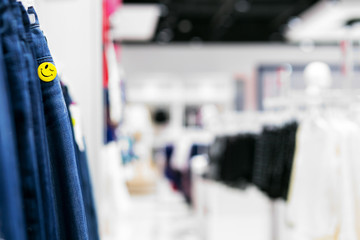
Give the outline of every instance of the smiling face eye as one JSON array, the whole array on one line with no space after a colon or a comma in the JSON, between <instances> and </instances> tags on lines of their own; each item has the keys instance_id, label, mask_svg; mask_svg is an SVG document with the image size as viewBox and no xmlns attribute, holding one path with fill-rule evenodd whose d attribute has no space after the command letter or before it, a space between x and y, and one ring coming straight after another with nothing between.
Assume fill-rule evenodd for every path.
<instances>
[{"instance_id":1,"label":"smiling face eye","mask_svg":"<svg viewBox=\"0 0 360 240\"><path fill-rule=\"evenodd\" d=\"M38 68L38 75L41 80L46 82L50 82L56 78L57 72L56 68L53 64L49 62L45 62L45 63L40 64Z\"/></svg>"}]
</instances>

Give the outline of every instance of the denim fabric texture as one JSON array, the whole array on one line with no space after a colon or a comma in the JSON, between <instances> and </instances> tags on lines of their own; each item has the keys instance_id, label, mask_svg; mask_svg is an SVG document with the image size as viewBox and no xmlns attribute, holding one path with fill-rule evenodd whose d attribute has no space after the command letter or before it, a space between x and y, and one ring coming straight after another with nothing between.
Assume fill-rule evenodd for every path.
<instances>
[{"instance_id":1,"label":"denim fabric texture","mask_svg":"<svg viewBox=\"0 0 360 240\"><path fill-rule=\"evenodd\" d=\"M86 151L80 151L78 146L76 144L76 149L78 164L78 169L80 177L82 193L83 195L85 209L87 221L89 237L90 240L100 240L98 229L97 215L96 210L94 197L92 188L92 184L88 164L88 160Z\"/></svg>"},{"instance_id":2,"label":"denim fabric texture","mask_svg":"<svg viewBox=\"0 0 360 240\"><path fill-rule=\"evenodd\" d=\"M50 159L53 171L54 181L54 186L56 190L57 210L59 218L60 232L60 239L73 240L85 240L89 239L85 212L76 157L70 121L61 88L59 77L57 76L52 82L44 82L40 80L44 107L47 136L49 147ZM40 28L38 19L34 8L30 7L27 14L33 14L36 19L35 23L30 26L32 38L32 47L36 55L38 65L45 62L54 63L47 44L47 41Z\"/></svg>"},{"instance_id":3,"label":"denim fabric texture","mask_svg":"<svg viewBox=\"0 0 360 240\"><path fill-rule=\"evenodd\" d=\"M23 205L22 200L20 180L18 169L18 161L16 147L16 136L12 111L7 80L2 51L0 51L0 133L0 210L0 238L7 239L26 240L25 219L22 209ZM1 42L0 40L0 49L2 49Z\"/></svg>"},{"instance_id":4,"label":"denim fabric texture","mask_svg":"<svg viewBox=\"0 0 360 240\"><path fill-rule=\"evenodd\" d=\"M77 162L78 169L83 197L86 216L89 236L90 240L100 240L98 229L97 215L96 211L95 202L93 194L92 185L88 164L88 160L86 150L81 151L76 141L75 142L75 137L74 128L71 121L73 137L75 145L74 144L76 154ZM70 110L70 106L73 102L70 94L68 90L67 86L63 85L62 88L64 97L69 114L69 119L73 119L72 118Z\"/></svg>"},{"instance_id":5,"label":"denim fabric texture","mask_svg":"<svg viewBox=\"0 0 360 240\"><path fill-rule=\"evenodd\" d=\"M18 155L23 203L23 208L25 215L26 228L28 239L33 239L40 240L45 239L45 235L43 234L44 224L43 206L40 187L37 160L35 148L35 141L33 129L33 120L32 116L30 95L28 87L29 83L29 79L25 70L26 64L24 57L23 47L19 37L21 34L18 30L18 26L11 10L15 7L12 1L11 4L1 15L3 28L2 43L7 75L7 79L10 92L13 113L16 132L17 144L17 149Z\"/></svg>"},{"instance_id":6,"label":"denim fabric texture","mask_svg":"<svg viewBox=\"0 0 360 240\"><path fill-rule=\"evenodd\" d=\"M18 24L18 29L21 34L20 38L23 44L24 58L26 62L26 68L29 81L29 89L31 100L31 104L33 116L33 122L36 152L37 156L39 171L40 185L44 209L45 225L44 233L47 239L59 240L59 233L57 216L55 206L55 194L53 191L53 181L50 166L50 162L48 144L46 137L46 132L44 114L41 92L41 87L36 71L36 62L32 51L30 47L32 40L30 29L30 22L26 11L21 2L15 2L14 4L13 13Z\"/></svg>"}]
</instances>

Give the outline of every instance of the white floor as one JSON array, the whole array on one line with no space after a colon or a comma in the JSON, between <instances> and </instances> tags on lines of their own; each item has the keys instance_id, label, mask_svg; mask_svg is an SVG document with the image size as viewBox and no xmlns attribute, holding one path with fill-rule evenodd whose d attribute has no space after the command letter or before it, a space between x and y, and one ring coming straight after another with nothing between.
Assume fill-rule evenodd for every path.
<instances>
[{"instance_id":1,"label":"white floor","mask_svg":"<svg viewBox=\"0 0 360 240\"><path fill-rule=\"evenodd\" d=\"M123 218L121 226L122 237L121 240L225 240L239 239L260 240L268 240L272 239L271 218L271 209L268 199L255 189L249 189L245 191L231 189L215 183L209 183L203 184L197 187L197 207L195 210L188 207L180 194L173 191L165 180L159 183L158 191L154 194L145 196L131 196L131 208L127 215Z\"/></svg>"},{"instance_id":2,"label":"white floor","mask_svg":"<svg viewBox=\"0 0 360 240\"><path fill-rule=\"evenodd\" d=\"M196 219L193 212L185 203L182 196L178 193L174 192L166 181L159 182L158 191L155 194L143 196L131 196L131 208L126 219L123 220L122 226L124 234L122 240L199 240L197 229Z\"/></svg>"}]
</instances>

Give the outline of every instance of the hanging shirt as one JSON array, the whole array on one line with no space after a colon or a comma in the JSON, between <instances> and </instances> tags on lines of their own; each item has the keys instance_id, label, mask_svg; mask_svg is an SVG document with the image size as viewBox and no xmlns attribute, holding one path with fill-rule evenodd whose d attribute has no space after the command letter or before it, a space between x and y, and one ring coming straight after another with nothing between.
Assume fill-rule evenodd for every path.
<instances>
[{"instance_id":1,"label":"hanging shirt","mask_svg":"<svg viewBox=\"0 0 360 240\"><path fill-rule=\"evenodd\" d=\"M349 158L351 162L351 166L350 171L353 183L354 199L354 205L355 225L355 229L357 237L357 239L360 239L360 173L359 175L360 163L359 159L360 153L360 121L355 121L357 122L354 122L356 126L351 133L348 138L348 144L350 147L349 154Z\"/></svg>"},{"instance_id":2,"label":"hanging shirt","mask_svg":"<svg viewBox=\"0 0 360 240\"><path fill-rule=\"evenodd\" d=\"M122 110L123 108L122 103L121 80L121 76L116 56L115 48L113 43L108 43L106 49L107 62L108 72L108 85L109 101L110 109L109 107L110 115L110 120L113 122L118 124L122 118Z\"/></svg>"},{"instance_id":3,"label":"hanging shirt","mask_svg":"<svg viewBox=\"0 0 360 240\"><path fill-rule=\"evenodd\" d=\"M328 123L320 118L316 117L307 119L301 124L297 133L297 149L293 166L292 177L287 209L288 220L294 231L294 239L313 239L332 238L338 230L339 226L339 173L339 158L333 154L333 149L336 149L336 136Z\"/></svg>"},{"instance_id":4,"label":"hanging shirt","mask_svg":"<svg viewBox=\"0 0 360 240\"><path fill-rule=\"evenodd\" d=\"M343 114L336 114L336 116L329 118L329 122L331 125L336 135L336 144L333 150L333 154L339 159L339 180L340 186L339 190L340 202L340 225L339 240L353 240L357 239L356 235L355 224L355 194L353 185L354 183L351 169L353 168L353 163L354 161L351 156L351 152L353 147L354 147L351 143L353 133L358 133L358 127L352 122L341 116Z\"/></svg>"}]
</instances>

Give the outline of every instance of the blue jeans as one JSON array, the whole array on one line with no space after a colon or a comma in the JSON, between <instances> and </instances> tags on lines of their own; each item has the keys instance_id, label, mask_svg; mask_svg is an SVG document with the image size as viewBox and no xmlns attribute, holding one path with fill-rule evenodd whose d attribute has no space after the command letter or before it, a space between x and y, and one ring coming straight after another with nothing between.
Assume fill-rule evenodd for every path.
<instances>
[{"instance_id":1,"label":"blue jeans","mask_svg":"<svg viewBox=\"0 0 360 240\"><path fill-rule=\"evenodd\" d=\"M34 133L36 151L39 171L40 185L42 196L45 221L45 228L43 231L47 239L59 240L60 236L59 235L58 223L55 206L55 193L52 188L53 183L50 166L50 162L48 144L46 137L46 131L40 83L37 76L36 69L36 61L30 47L32 40L30 29L30 22L26 11L21 2L12 1L13 10L12 8L14 17L17 21L19 34L23 49L23 57L25 61L27 73L29 80L29 86L28 84L31 99Z\"/></svg>"},{"instance_id":2,"label":"blue jeans","mask_svg":"<svg viewBox=\"0 0 360 240\"><path fill-rule=\"evenodd\" d=\"M87 221L89 237L90 240L100 240L98 229L98 225L97 216L94 198L92 188L92 184L88 164L87 154L86 151L81 151L76 144L76 148L78 163L78 169L80 177L82 193L83 195Z\"/></svg>"},{"instance_id":3,"label":"blue jeans","mask_svg":"<svg viewBox=\"0 0 360 240\"><path fill-rule=\"evenodd\" d=\"M4 26L2 38L2 43L6 68L8 85L9 87L16 131L17 145L17 149L18 155L23 203L23 207L25 214L26 227L28 239L32 239L41 240L46 238L43 233L44 225L43 206L42 202L37 162L36 157L34 132L33 131L33 124L30 95L28 89L29 79L25 70L26 64L23 55L22 45L19 38L16 21L11 12L11 7L8 7L6 11L1 14L2 27Z\"/></svg>"},{"instance_id":4,"label":"blue jeans","mask_svg":"<svg viewBox=\"0 0 360 240\"><path fill-rule=\"evenodd\" d=\"M22 209L23 204L22 201L20 178L18 170L18 161L16 149L16 136L12 111L11 102L9 94L9 88L6 75L2 51L0 51L0 112L3 114L0 114L0 197L0 236L5 239L26 240L25 219ZM2 49L2 45L0 40L0 49Z\"/></svg>"},{"instance_id":5,"label":"blue jeans","mask_svg":"<svg viewBox=\"0 0 360 240\"><path fill-rule=\"evenodd\" d=\"M72 130L75 146L74 144L76 154L77 162L78 169L83 197L86 216L88 229L89 239L92 240L100 240L98 229L97 215L96 210L92 187L91 177L88 165L88 162L86 150L81 150L76 142L75 137L74 128L71 120ZM69 112L69 119L72 119L71 113L69 110L72 103L72 99L68 90L67 86L63 85L62 87L63 93L67 108Z\"/></svg>"},{"instance_id":6,"label":"blue jeans","mask_svg":"<svg viewBox=\"0 0 360 240\"><path fill-rule=\"evenodd\" d=\"M50 159L53 171L54 181L54 187L56 191L57 209L59 219L60 231L60 239L72 240L85 240L89 239L86 218L77 165L71 127L67 109L65 103L62 93L59 77L57 76L52 82L44 82L38 79L41 83L42 96L43 100L47 133L47 137L49 145ZM53 62L47 43L46 39L40 28L38 19L34 8L30 7L27 13L32 14L36 17L36 22L30 26L33 43L31 45L35 53L38 65L45 62Z\"/></svg>"}]
</instances>

